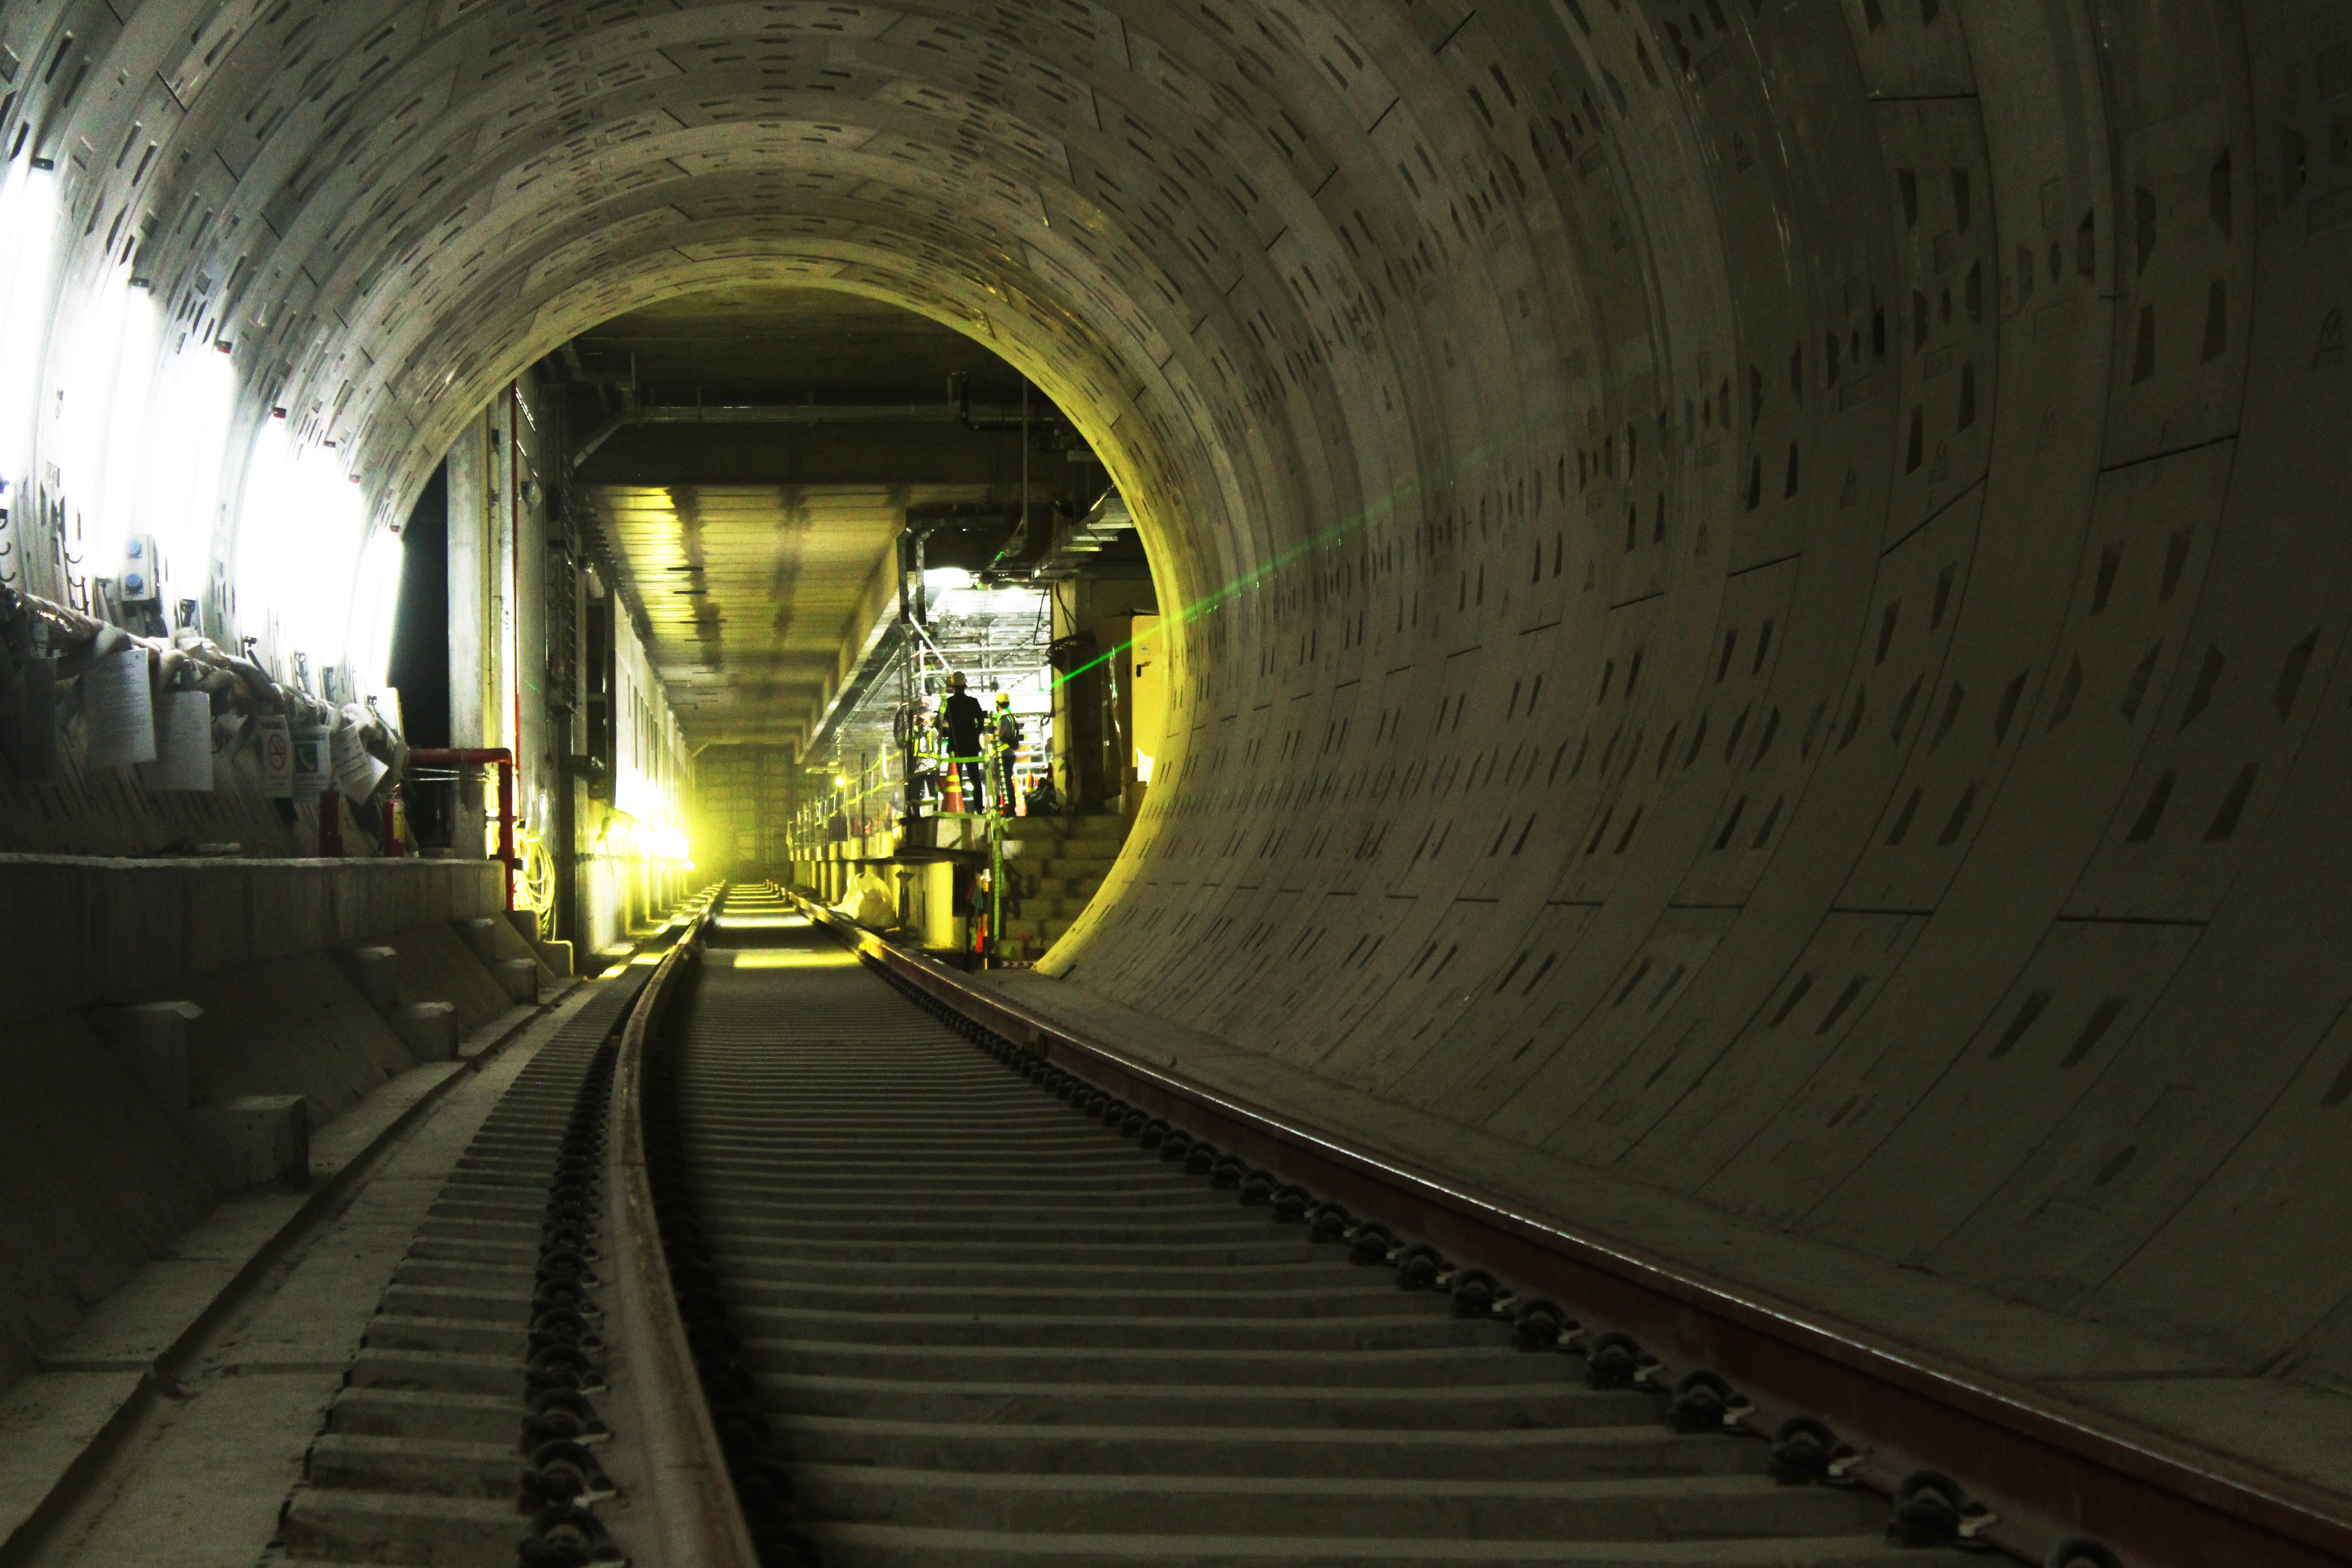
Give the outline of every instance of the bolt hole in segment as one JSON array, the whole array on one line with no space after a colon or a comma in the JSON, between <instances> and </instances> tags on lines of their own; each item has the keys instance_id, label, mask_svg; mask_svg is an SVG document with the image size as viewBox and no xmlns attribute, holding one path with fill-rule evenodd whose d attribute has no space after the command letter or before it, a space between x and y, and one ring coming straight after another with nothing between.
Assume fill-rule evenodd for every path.
<instances>
[{"instance_id":1,"label":"bolt hole in segment","mask_svg":"<svg viewBox=\"0 0 2352 1568\"><path fill-rule=\"evenodd\" d=\"M667 1034L667 1095L648 1095L648 1137L683 1148L691 1205L692 1275L704 1384L735 1388L730 1468L759 1477L751 1523L767 1561L907 1568L987 1563L1775 1564L1921 1563L1888 1539L1884 1500L1829 1486L1776 1484L1771 1446L1729 1434L1737 1393L1706 1380L1677 1390L1587 1359L1563 1310L1388 1234L1236 1161L993 1040L963 1037L801 918L773 889L735 886L725 896Z\"/></svg>"}]
</instances>

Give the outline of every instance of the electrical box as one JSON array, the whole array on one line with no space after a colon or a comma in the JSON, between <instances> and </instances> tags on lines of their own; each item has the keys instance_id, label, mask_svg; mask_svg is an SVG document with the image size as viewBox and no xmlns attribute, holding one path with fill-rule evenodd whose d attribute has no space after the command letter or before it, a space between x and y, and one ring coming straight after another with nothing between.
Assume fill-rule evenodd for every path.
<instances>
[{"instance_id":1,"label":"electrical box","mask_svg":"<svg viewBox=\"0 0 2352 1568\"><path fill-rule=\"evenodd\" d=\"M152 604L160 599L162 565L152 535L132 535L126 542L121 568L118 575L119 599L125 604Z\"/></svg>"}]
</instances>

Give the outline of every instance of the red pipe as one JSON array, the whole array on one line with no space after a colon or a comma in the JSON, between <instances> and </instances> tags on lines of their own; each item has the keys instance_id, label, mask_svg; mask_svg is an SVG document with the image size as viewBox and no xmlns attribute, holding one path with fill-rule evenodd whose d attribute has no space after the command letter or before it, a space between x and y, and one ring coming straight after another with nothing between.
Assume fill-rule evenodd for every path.
<instances>
[{"instance_id":1,"label":"red pipe","mask_svg":"<svg viewBox=\"0 0 2352 1568\"><path fill-rule=\"evenodd\" d=\"M516 906L516 882L520 868L515 847L515 815L514 810L515 764L512 752L505 748L488 749L415 749L408 753L411 764L452 766L497 764L499 773L499 851L498 857L507 867L506 908L511 912Z\"/></svg>"}]
</instances>

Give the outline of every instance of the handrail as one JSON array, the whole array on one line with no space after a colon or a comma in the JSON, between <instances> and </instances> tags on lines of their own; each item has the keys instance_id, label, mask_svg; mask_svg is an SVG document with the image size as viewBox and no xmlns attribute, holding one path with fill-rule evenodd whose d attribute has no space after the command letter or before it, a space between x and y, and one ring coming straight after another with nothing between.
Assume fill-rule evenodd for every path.
<instances>
[{"instance_id":1,"label":"handrail","mask_svg":"<svg viewBox=\"0 0 2352 1568\"><path fill-rule=\"evenodd\" d=\"M697 957L715 900L700 910L659 963L626 1020L615 1062L606 1174L617 1221L612 1247L616 1279L612 1302L615 1342L624 1349L642 1432L646 1485L667 1568L760 1568L718 1435L705 1401L674 1292L646 1167L643 1105L646 1042L671 1007L684 965Z\"/></svg>"},{"instance_id":2,"label":"handrail","mask_svg":"<svg viewBox=\"0 0 2352 1568\"><path fill-rule=\"evenodd\" d=\"M1856 1471L1884 1491L1911 1469L1932 1465L1979 1490L2002 1518L1981 1537L2034 1563L2061 1539L2093 1535L2138 1563L2199 1568L2221 1562L2314 1568L2352 1561L2352 1499L2167 1436L1936 1352L1479 1193L1403 1160L1363 1152L1338 1135L1144 1060L1035 1012L793 893L813 920L905 982L1048 1061L1087 1076L1097 1087L1399 1228L1408 1228L1556 1297L1576 1312L1740 1384L1771 1422L1792 1413L1820 1416L1874 1450Z\"/></svg>"}]
</instances>

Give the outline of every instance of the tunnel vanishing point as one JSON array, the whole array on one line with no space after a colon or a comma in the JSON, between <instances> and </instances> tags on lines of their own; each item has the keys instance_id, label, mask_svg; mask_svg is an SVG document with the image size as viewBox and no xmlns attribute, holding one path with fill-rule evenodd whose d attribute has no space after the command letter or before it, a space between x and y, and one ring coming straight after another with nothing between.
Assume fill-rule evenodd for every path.
<instances>
[{"instance_id":1,"label":"tunnel vanishing point","mask_svg":"<svg viewBox=\"0 0 2352 1568\"><path fill-rule=\"evenodd\" d=\"M1163 1073L1608 1252L2036 1405L2127 1449L2188 1453L2298 1518L2352 1519L2352 12L2336 0L7 0L0 5L0 1452L65 1452L40 1388L157 1365L158 1347L74 1352L186 1237L310 1138L313 1162L398 1074L448 1055L719 879L812 890L825 853L786 841L822 722L851 688L910 507L1008 507L1009 461L968 418L928 469L889 443L746 426L725 463L643 410L702 404L691 345L653 393L594 334L737 300L726 331L797 348L811 388L845 371L827 322L897 320L1018 380L1055 419L1122 499L1147 558L1166 717L1101 888L1018 968L967 982ZM490 837L461 857L403 855L379 779L433 755ZM446 532L445 696L394 679L427 498ZM562 911L510 926L497 789ZM829 497L851 494L864 554L827 566ZM62 1518L68 1455L5 1521ZM605 414L637 421L594 457L578 440Z\"/></svg>"}]
</instances>

